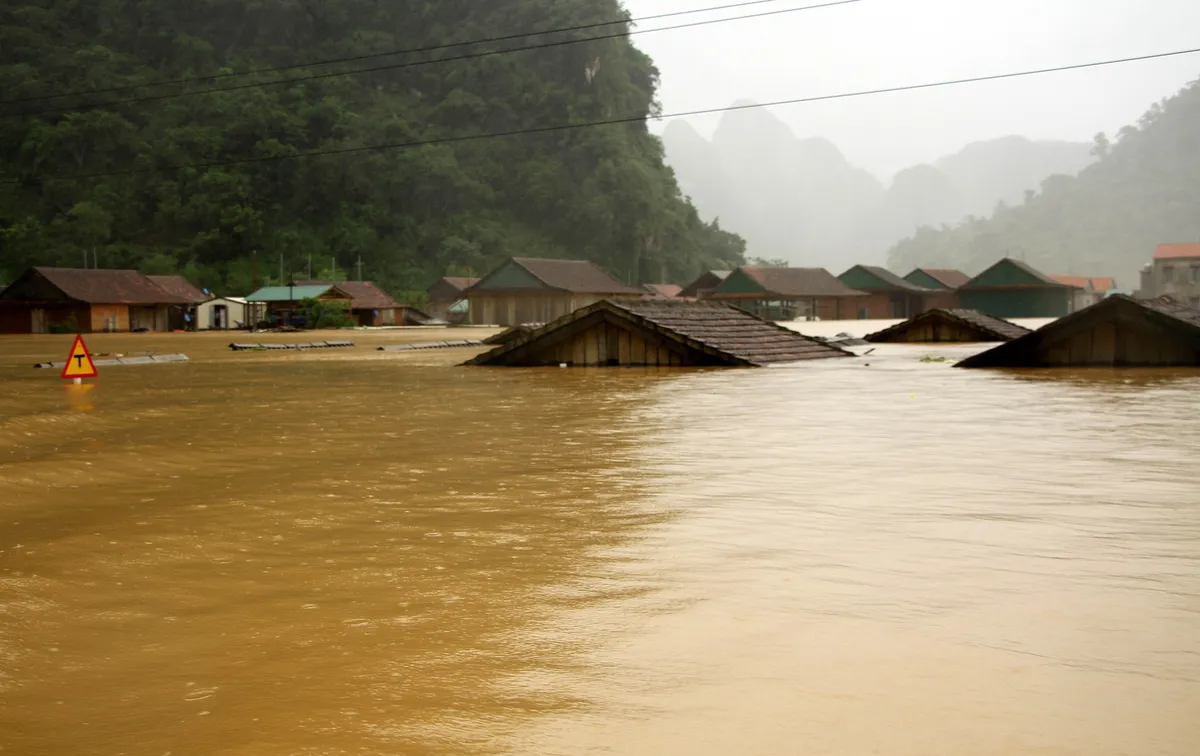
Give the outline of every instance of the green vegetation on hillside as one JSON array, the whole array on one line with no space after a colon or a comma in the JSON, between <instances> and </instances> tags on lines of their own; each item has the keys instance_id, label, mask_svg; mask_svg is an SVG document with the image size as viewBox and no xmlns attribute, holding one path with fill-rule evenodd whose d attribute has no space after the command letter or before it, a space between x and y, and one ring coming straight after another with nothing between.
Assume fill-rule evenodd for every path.
<instances>
[{"instance_id":1,"label":"green vegetation on hillside","mask_svg":"<svg viewBox=\"0 0 1200 756\"><path fill-rule=\"evenodd\" d=\"M328 267L332 257L343 271L362 258L364 275L399 293L419 289L446 272L481 272L510 255L590 258L629 282L690 279L704 268L728 268L742 261L743 240L701 220L663 163L662 145L639 123L419 147L200 168L176 166L470 135L656 113L657 70L627 39L592 41L540 50L305 82L97 108L89 104L404 62L616 32L618 26L452 50L219 80L17 104L9 102L61 92L138 85L606 21L624 15L617 0L488 0L439 2L358 0L229 2L222 0L109 0L101 4L21 0L0 9L0 94L0 201L0 281L30 264L81 266L86 252L105 267L135 267L149 273L183 272L200 285L236 292L249 290L255 267L261 284L287 273ZM82 180L55 177L135 170L140 173ZM35 116L17 114L65 105L77 110ZM584 70L598 60L600 70L590 82Z\"/></svg>"},{"instance_id":2,"label":"green vegetation on hillside","mask_svg":"<svg viewBox=\"0 0 1200 756\"><path fill-rule=\"evenodd\" d=\"M896 245L888 254L891 268L904 271L916 266L953 267L976 273L1003 256L1019 257L1047 273L1116 277L1120 288L1133 289L1138 285L1137 274L1159 243L1200 240L1200 80L1184 88L1180 93L1151 107L1135 126L1125 126L1113 140L1098 133L1092 153L1099 159L1076 176L1057 175L1044 179L1038 192L1029 191L1019 207L998 206L990 218L972 218L953 226L920 229L916 235Z\"/></svg>"}]
</instances>

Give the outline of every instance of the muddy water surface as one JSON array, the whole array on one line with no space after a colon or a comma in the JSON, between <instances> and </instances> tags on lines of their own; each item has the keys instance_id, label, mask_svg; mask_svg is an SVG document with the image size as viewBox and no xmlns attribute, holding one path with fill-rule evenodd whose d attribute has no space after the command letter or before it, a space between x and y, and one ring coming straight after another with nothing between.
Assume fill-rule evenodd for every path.
<instances>
[{"instance_id":1,"label":"muddy water surface","mask_svg":"<svg viewBox=\"0 0 1200 756\"><path fill-rule=\"evenodd\" d=\"M803 754L912 756L1194 754L1200 747L1200 373L1167 371L967 372L921 358L962 357L978 347L881 347L866 357L775 369L718 371L504 370L453 367L473 350L383 353L369 347L414 339L463 338L464 331L353 333L356 349L292 354L229 353L224 335L95 335L92 350L186 352L191 363L107 368L93 385L76 390L30 364L65 356L71 337L0 337L0 752L25 755L558 754Z\"/></svg>"}]
</instances>

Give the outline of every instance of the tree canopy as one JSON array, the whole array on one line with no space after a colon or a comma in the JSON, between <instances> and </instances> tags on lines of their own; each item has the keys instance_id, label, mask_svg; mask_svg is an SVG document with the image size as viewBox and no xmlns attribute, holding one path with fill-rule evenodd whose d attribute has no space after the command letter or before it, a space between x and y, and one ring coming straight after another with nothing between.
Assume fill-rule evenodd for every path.
<instances>
[{"instance_id":1,"label":"tree canopy","mask_svg":"<svg viewBox=\"0 0 1200 756\"><path fill-rule=\"evenodd\" d=\"M655 114L658 73L649 58L623 38L259 87L230 87L614 33L626 25L332 65L308 63L625 18L617 0L449 0L432 4L421 0L255 0L108 0L102 3L19 0L0 9L0 265L0 282L31 264L80 266L87 257L105 267L135 267L149 273L182 272L201 285L236 293L310 267L329 276L362 260L364 275L399 293L418 290L446 272L482 272L510 255L589 258L630 283L690 279L704 269L732 267L742 262L743 240L698 217L663 161L662 145L641 119L632 123L323 156L277 159L312 152L455 138ZM281 67L298 66L285 71L162 85L175 80ZM132 90L45 100L47 95L131 86ZM224 91L104 105L212 89Z\"/></svg>"},{"instance_id":2,"label":"tree canopy","mask_svg":"<svg viewBox=\"0 0 1200 756\"><path fill-rule=\"evenodd\" d=\"M1047 273L1116 277L1120 288L1136 289L1139 269L1148 262L1159 243L1200 240L1200 81L1193 82L1174 96L1152 106L1136 125L1125 126L1113 139L1097 133L1092 153L1098 159L1076 176L1057 175L1046 178L1038 191L1028 191L1023 202L1013 208L1001 203L989 218L972 217L961 223L937 228L926 227L889 250L889 264L893 269L906 270L916 266L953 267L976 273L1003 256L1020 257Z\"/></svg>"}]
</instances>

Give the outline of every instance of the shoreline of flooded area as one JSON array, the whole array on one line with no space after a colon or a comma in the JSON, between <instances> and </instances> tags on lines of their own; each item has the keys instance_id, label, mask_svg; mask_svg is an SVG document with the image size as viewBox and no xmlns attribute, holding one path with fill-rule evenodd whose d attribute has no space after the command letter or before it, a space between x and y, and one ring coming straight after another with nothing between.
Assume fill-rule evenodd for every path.
<instances>
[{"instance_id":1,"label":"shoreline of flooded area","mask_svg":"<svg viewBox=\"0 0 1200 756\"><path fill-rule=\"evenodd\" d=\"M379 353L380 344L488 336L499 328L335 332L359 347L278 354L230 351L246 334L97 334L85 337L93 353L148 349L189 354L189 363L110 368L80 391L33 363L64 356L73 336L0 337L0 745L0 754L304 754L781 754L1192 756L1200 742L1200 476L1196 476L1198 370L965 371L950 366L984 345L873 345L869 356L766 369L496 369L455 367L482 348ZM891 321L790 324L811 335L866 334ZM313 341L323 334L254 334L254 341Z\"/></svg>"}]
</instances>

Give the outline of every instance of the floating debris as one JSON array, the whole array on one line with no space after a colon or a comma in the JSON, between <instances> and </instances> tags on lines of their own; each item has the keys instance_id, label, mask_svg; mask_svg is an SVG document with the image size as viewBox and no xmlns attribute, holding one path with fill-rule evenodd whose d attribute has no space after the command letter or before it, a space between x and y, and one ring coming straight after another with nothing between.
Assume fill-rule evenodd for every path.
<instances>
[{"instance_id":1,"label":"floating debris","mask_svg":"<svg viewBox=\"0 0 1200 756\"><path fill-rule=\"evenodd\" d=\"M98 367L107 366L151 364L185 362L190 360L185 354L163 354L161 355L137 356L126 356L109 359L99 359L93 360L93 364ZM64 367L65 362L48 362L35 364L34 368L55 368L60 369Z\"/></svg>"},{"instance_id":2,"label":"floating debris","mask_svg":"<svg viewBox=\"0 0 1200 756\"><path fill-rule=\"evenodd\" d=\"M377 349L380 351L401 351L420 350L485 346L482 341L471 339L419 343L396 345L382 346Z\"/></svg>"},{"instance_id":3,"label":"floating debris","mask_svg":"<svg viewBox=\"0 0 1200 756\"><path fill-rule=\"evenodd\" d=\"M270 344L232 343L228 346L235 351L258 351L281 350L314 349L354 347L353 341L324 341L318 342L287 344Z\"/></svg>"}]
</instances>

